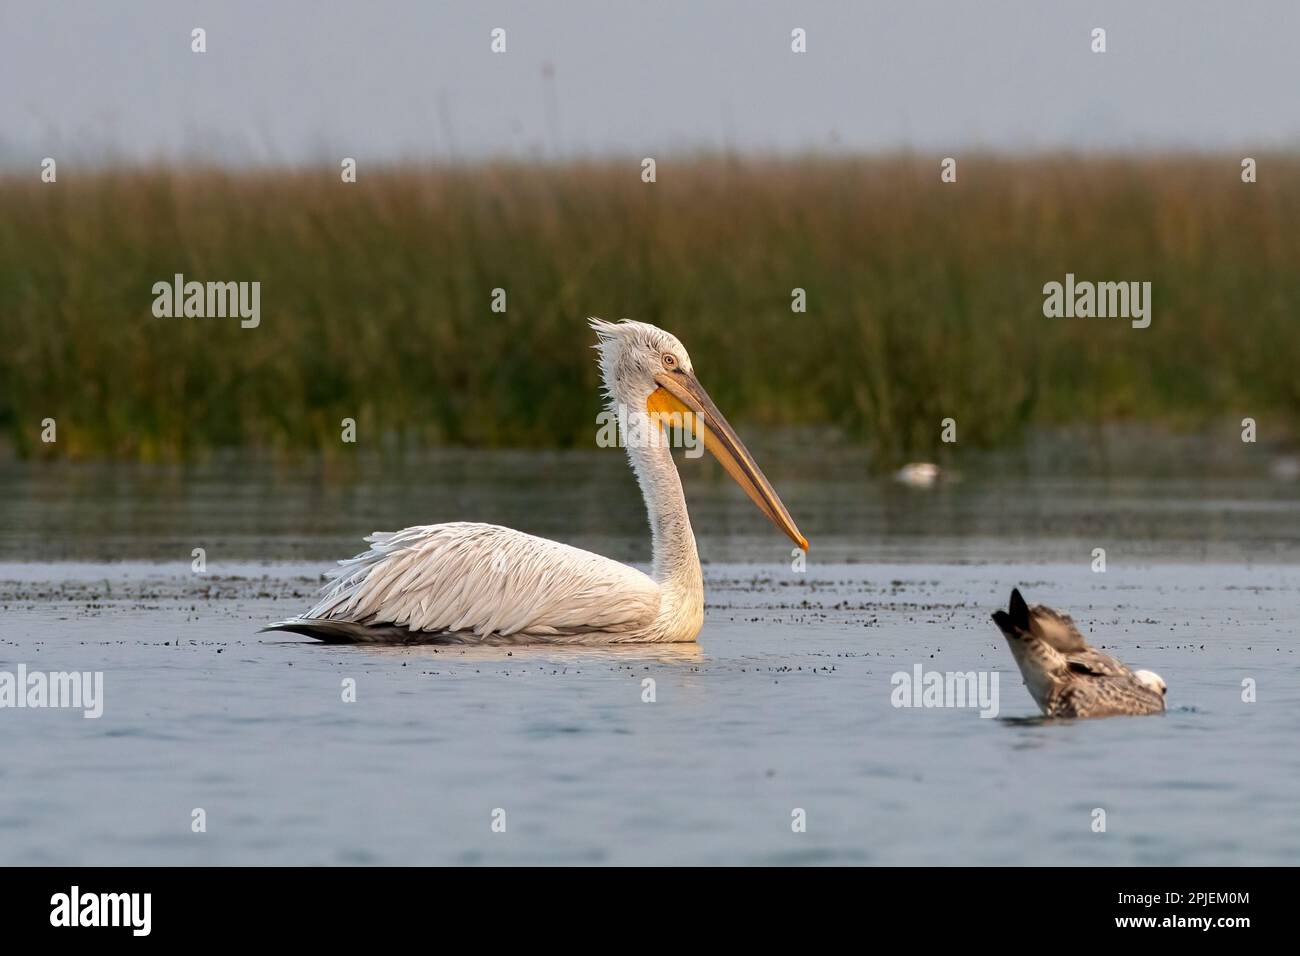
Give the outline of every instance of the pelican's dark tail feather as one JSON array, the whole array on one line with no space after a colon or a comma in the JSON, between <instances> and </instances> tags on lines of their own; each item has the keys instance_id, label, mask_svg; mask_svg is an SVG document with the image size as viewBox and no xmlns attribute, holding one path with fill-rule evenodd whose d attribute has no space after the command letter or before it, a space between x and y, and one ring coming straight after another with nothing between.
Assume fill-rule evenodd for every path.
<instances>
[{"instance_id":1,"label":"pelican's dark tail feather","mask_svg":"<svg viewBox=\"0 0 1300 956\"><path fill-rule=\"evenodd\" d=\"M286 631L304 635L326 643L396 643L407 642L424 635L414 634L405 628L389 625L367 625L346 621L316 618L292 618L287 620L269 624L261 631Z\"/></svg>"}]
</instances>

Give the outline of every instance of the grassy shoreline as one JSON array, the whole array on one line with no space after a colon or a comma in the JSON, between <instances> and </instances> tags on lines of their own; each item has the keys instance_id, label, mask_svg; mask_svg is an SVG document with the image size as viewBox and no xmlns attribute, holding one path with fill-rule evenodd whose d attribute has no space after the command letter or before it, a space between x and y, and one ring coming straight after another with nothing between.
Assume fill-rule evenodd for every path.
<instances>
[{"instance_id":1,"label":"grassy shoreline","mask_svg":"<svg viewBox=\"0 0 1300 956\"><path fill-rule=\"evenodd\" d=\"M599 398L586 315L653 321L681 335L716 402L739 424L832 426L870 447L882 465L939 451L941 419L956 419L959 442L992 447L1016 440L1027 426L1142 421L1183 428L1251 415L1274 437L1300 427L1300 157L1260 157L1260 182L1242 184L1238 157L1004 157L961 157L957 184L940 184L938 160L911 156L800 160L660 159L656 184L641 183L639 163L494 164L472 168L362 168L357 184L341 184L336 169L260 171L133 169L79 175L64 166L57 184L0 177L0 434L22 455L182 460L230 446L285 452L341 450L340 419L357 420L357 446L426 445L569 447L592 444ZM1083 280L1152 282L1152 327L1138 330L1122 319L1047 319L1041 286L1069 272ZM154 318L151 287L179 272L188 279L261 282L261 325L242 330L237 319ZM58 443L39 441L44 418L58 421ZM807 313L791 313L791 289L806 289ZM507 312L491 311L492 289L506 289Z\"/></svg>"}]
</instances>

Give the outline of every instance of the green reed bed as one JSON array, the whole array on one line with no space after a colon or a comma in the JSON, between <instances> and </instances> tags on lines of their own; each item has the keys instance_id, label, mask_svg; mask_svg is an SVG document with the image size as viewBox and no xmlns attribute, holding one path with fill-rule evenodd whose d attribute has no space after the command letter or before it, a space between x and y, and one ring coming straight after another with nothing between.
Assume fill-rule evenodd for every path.
<instances>
[{"instance_id":1,"label":"green reed bed","mask_svg":"<svg viewBox=\"0 0 1300 956\"><path fill-rule=\"evenodd\" d=\"M161 168L82 173L64 164L54 185L32 176L0 178L0 435L21 454L180 460L230 446L280 451L341 451L340 420L354 418L361 449L439 443L493 446L581 446L593 443L600 400L585 316L641 318L680 334L717 403L739 424L828 424L871 446L881 464L938 453L941 419L956 419L960 443L990 446L1014 441L1026 425L1137 420L1182 427L1254 416L1276 437L1300 424L1300 158L1260 157L1259 183L1241 183L1238 157L1009 158L960 156L958 183L942 184L932 157L750 161L659 158L657 183L642 183L638 160L561 165L497 164L467 168L362 168L357 184L341 184L337 169L242 172ZM1152 282L1152 326L1134 330L1126 319L1044 318L1042 287L1069 272L1083 280ZM245 330L237 318L155 318L152 285L179 272L187 279L261 282L261 325ZM57 420L57 444L39 440L46 417ZM795 287L807 290L807 313L790 311ZM507 312L492 312L492 289L506 289Z\"/></svg>"}]
</instances>

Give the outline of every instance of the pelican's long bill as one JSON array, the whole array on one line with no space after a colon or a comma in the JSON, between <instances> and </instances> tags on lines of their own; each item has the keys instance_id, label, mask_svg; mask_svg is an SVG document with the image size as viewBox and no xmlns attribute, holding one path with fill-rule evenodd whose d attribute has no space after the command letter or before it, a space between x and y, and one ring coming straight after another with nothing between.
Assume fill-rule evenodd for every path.
<instances>
[{"instance_id":1,"label":"pelican's long bill","mask_svg":"<svg viewBox=\"0 0 1300 956\"><path fill-rule=\"evenodd\" d=\"M697 435L702 431L705 446L718 460L759 509L802 550L808 551L808 541L799 531L788 511L742 442L692 372L679 370L657 374L655 379L659 386L647 399L649 413L681 413L685 422L690 422Z\"/></svg>"}]
</instances>

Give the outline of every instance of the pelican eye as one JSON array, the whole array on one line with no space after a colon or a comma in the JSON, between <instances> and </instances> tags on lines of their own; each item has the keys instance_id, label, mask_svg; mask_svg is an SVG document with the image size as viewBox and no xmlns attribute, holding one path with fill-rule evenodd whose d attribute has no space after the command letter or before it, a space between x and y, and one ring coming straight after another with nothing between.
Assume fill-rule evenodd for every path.
<instances>
[{"instance_id":1,"label":"pelican eye","mask_svg":"<svg viewBox=\"0 0 1300 956\"><path fill-rule=\"evenodd\" d=\"M670 353L664 353L662 357L662 361L665 367L669 368L673 368L678 364L675 356Z\"/></svg>"}]
</instances>

